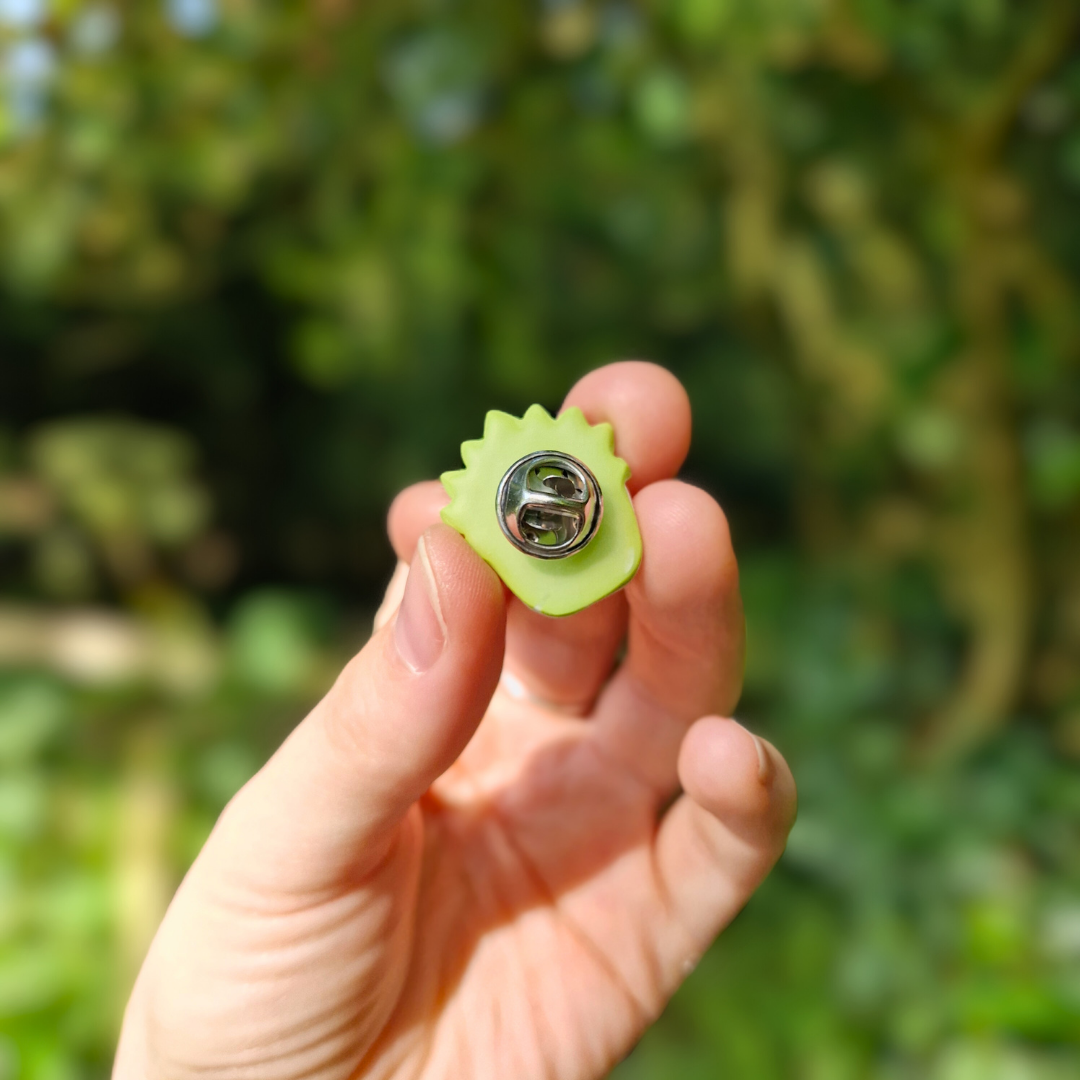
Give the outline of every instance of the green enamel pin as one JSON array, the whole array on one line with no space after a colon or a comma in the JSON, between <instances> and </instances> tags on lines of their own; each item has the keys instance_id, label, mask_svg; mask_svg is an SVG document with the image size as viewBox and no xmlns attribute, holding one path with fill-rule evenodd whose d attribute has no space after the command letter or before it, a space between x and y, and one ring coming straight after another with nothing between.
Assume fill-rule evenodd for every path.
<instances>
[{"instance_id":1,"label":"green enamel pin","mask_svg":"<svg viewBox=\"0 0 1080 1080\"><path fill-rule=\"evenodd\" d=\"M532 405L521 419L493 409L486 415L483 438L462 443L463 469L442 474L441 480L452 501L442 510L442 520L460 532L526 606L548 615L561 616L582 610L625 585L637 571L642 555L641 537L626 484L630 474L627 464L614 454L614 435L610 424L589 425L580 409L570 408L554 419L540 405Z\"/></svg>"}]
</instances>

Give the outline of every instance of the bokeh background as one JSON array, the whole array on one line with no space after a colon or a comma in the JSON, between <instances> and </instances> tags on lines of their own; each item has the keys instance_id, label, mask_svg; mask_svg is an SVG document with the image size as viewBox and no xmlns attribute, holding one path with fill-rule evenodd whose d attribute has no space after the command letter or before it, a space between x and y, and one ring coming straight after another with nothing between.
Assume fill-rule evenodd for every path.
<instances>
[{"instance_id":1,"label":"bokeh background","mask_svg":"<svg viewBox=\"0 0 1080 1080\"><path fill-rule=\"evenodd\" d=\"M479 433L485 409L557 403L578 374L616 357L649 356L678 373L693 396L696 438L685 474L723 500L741 555L751 650L741 717L788 753L801 787L801 814L782 865L615 1075L620 1080L1052 1080L1080 1075L1080 9L1072 0L279 0L0 0L0 1079L104 1079L125 994L163 906L220 810L363 641L392 560L383 536L384 509L399 486L456 465L458 442Z\"/></svg>"}]
</instances>

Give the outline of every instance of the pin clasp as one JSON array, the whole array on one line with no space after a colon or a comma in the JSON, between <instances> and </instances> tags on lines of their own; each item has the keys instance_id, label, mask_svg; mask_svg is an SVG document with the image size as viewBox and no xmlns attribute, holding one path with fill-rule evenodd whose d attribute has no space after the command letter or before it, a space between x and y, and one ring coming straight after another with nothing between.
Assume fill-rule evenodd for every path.
<instances>
[{"instance_id":1,"label":"pin clasp","mask_svg":"<svg viewBox=\"0 0 1080 1080\"><path fill-rule=\"evenodd\" d=\"M507 539L517 548L527 554L541 559L561 559L578 552L592 540L599 527L603 510L602 492L595 476L579 459L558 451L543 451L527 455L514 463L503 477L497 492L496 509L500 526Z\"/></svg>"}]
</instances>

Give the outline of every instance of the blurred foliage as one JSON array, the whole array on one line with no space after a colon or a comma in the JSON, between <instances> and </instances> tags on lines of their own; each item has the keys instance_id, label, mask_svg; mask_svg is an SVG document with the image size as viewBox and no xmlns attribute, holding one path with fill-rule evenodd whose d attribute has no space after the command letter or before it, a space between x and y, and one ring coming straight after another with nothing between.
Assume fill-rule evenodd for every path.
<instances>
[{"instance_id":1,"label":"blurred foliage","mask_svg":"<svg viewBox=\"0 0 1080 1080\"><path fill-rule=\"evenodd\" d=\"M487 408L556 403L578 373L619 355L664 361L691 389L697 429L688 473L725 502L741 553L751 640L744 716L788 751L801 786L801 814L785 862L616 1075L622 1080L730 1076L760 1080L1057 1080L1080 1071L1080 334L1080 65L1072 0L551 0L543 3L196 0L0 0L0 1077L54 1080L106 1077L121 1003L163 905L224 802L265 757L357 643L391 566L381 516L398 486L452 465Z\"/></svg>"}]
</instances>

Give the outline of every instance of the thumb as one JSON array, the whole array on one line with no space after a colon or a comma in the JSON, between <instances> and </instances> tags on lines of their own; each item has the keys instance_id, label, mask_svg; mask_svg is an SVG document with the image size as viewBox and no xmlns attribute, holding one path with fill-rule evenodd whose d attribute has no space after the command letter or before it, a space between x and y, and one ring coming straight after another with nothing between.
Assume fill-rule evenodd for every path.
<instances>
[{"instance_id":1,"label":"thumb","mask_svg":"<svg viewBox=\"0 0 1080 1080\"><path fill-rule=\"evenodd\" d=\"M204 853L233 878L239 872L245 882L273 891L310 891L334 887L345 879L354 881L384 857L410 807L460 754L482 718L499 679L504 645L505 605L501 584L492 570L453 529L436 524L422 536L412 561L400 606L342 672L332 689L226 808Z\"/></svg>"}]
</instances>

